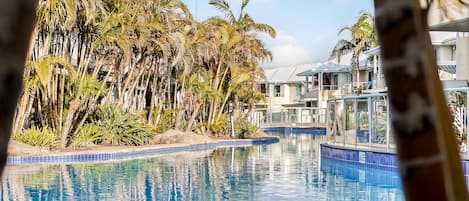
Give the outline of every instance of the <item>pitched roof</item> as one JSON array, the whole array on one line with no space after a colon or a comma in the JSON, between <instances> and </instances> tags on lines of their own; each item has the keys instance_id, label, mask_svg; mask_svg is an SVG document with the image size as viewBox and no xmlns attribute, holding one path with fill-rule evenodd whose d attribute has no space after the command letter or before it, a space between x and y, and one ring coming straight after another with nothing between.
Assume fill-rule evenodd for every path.
<instances>
[{"instance_id":1,"label":"pitched roof","mask_svg":"<svg viewBox=\"0 0 469 201\"><path fill-rule=\"evenodd\" d=\"M272 69L267 69L263 71L265 71L266 79L265 81L271 83L293 83L302 82L304 81L304 77L296 75L298 74L305 71L309 70L317 66L319 64L305 64L303 65L298 65L287 67L283 67Z\"/></svg>"}]
</instances>

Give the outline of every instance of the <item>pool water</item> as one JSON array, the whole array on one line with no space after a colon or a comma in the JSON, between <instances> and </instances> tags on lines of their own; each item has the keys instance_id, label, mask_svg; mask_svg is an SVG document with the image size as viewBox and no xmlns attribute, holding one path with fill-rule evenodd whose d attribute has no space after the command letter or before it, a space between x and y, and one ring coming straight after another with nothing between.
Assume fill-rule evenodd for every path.
<instances>
[{"instance_id":1,"label":"pool water","mask_svg":"<svg viewBox=\"0 0 469 201\"><path fill-rule=\"evenodd\" d=\"M167 201L190 200L213 201L222 200L271 200L275 201L287 200L291 201L312 200L350 200L393 201L404 200L397 173L392 171L367 168L329 160L320 160L320 143L324 141L324 137L310 134L293 134L282 132L271 132L270 134L281 137L280 142L276 144L236 148L229 148L177 154L160 157L124 161L108 163L17 166L9 166L2 179L0 194L1 200L162 200Z\"/></svg>"}]
</instances>

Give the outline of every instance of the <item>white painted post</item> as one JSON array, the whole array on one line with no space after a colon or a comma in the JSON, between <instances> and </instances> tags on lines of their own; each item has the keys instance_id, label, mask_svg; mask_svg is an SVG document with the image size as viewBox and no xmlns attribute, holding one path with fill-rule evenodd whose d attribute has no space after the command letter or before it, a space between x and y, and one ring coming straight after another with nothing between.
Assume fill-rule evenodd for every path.
<instances>
[{"instance_id":1,"label":"white painted post","mask_svg":"<svg viewBox=\"0 0 469 201\"><path fill-rule=\"evenodd\" d=\"M466 89L466 96L465 113L465 119L466 131L465 136L466 134L466 155L469 155L469 148L467 146L467 138L469 130L469 116L468 112L469 112L468 108L469 102L469 89Z\"/></svg>"},{"instance_id":2,"label":"white painted post","mask_svg":"<svg viewBox=\"0 0 469 201\"><path fill-rule=\"evenodd\" d=\"M333 111L334 115L334 119L332 131L334 135L333 134L334 138L334 144L336 143L336 139L337 131L336 132L337 121L336 106L336 101L334 101L334 106Z\"/></svg>"},{"instance_id":3,"label":"white painted post","mask_svg":"<svg viewBox=\"0 0 469 201\"><path fill-rule=\"evenodd\" d=\"M390 119L390 108L389 99L387 95L385 96L387 100L386 101L385 100L387 109L386 120L386 132L387 148L388 153L390 150L390 128L391 124Z\"/></svg>"},{"instance_id":4,"label":"white painted post","mask_svg":"<svg viewBox=\"0 0 469 201\"><path fill-rule=\"evenodd\" d=\"M327 139L330 134L329 127L328 128L329 124L329 122L330 116L329 118L330 113L328 113L329 109L329 102L327 102L326 107L326 116L325 114L326 118L326 122L325 120L326 124L326 138L327 136Z\"/></svg>"},{"instance_id":5,"label":"white painted post","mask_svg":"<svg viewBox=\"0 0 469 201\"><path fill-rule=\"evenodd\" d=\"M372 100L371 98L373 97L368 97L368 124L369 140L369 148L371 148L372 144L372 127L373 125L372 121L373 113L372 115L373 109L372 104Z\"/></svg>"}]
</instances>

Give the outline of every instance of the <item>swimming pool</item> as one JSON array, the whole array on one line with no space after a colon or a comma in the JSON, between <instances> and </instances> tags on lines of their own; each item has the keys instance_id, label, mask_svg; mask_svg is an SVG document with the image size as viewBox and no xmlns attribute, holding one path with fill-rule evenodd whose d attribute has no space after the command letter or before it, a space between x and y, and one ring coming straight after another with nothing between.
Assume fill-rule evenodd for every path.
<instances>
[{"instance_id":1,"label":"swimming pool","mask_svg":"<svg viewBox=\"0 0 469 201\"><path fill-rule=\"evenodd\" d=\"M108 163L17 166L9 166L2 180L0 193L2 200L170 200L174 201L183 200L345 200L383 200L388 201L403 200L403 194L400 187L399 178L396 172L355 166L328 160L319 161L320 143L324 141L323 137L311 134L294 134L282 132L271 132L271 134L281 137L280 142L276 144L234 148L226 148L177 154L160 157Z\"/></svg>"}]
</instances>

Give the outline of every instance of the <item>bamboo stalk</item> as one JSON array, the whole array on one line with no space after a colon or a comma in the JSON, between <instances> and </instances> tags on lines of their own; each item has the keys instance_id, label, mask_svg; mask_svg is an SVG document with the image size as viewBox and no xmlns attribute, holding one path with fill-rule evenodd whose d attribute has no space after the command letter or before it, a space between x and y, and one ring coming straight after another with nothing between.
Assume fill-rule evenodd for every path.
<instances>
[{"instance_id":1,"label":"bamboo stalk","mask_svg":"<svg viewBox=\"0 0 469 201\"><path fill-rule=\"evenodd\" d=\"M382 53L383 68L386 82L388 87L392 117L392 124L396 141L400 173L407 201L428 200L446 200L455 201L468 200L467 192L454 132L452 128L449 114L446 104L441 83L438 77L436 61L428 30L427 17L418 0L374 0L377 26Z\"/></svg>"}]
</instances>

